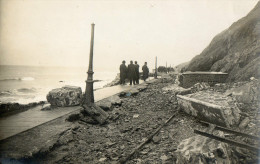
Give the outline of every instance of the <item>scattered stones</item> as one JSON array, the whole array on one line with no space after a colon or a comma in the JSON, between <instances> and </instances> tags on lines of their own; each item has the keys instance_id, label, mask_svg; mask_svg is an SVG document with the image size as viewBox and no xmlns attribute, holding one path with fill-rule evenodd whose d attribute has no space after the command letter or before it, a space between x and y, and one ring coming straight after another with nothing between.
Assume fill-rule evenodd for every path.
<instances>
[{"instance_id":1,"label":"scattered stones","mask_svg":"<svg viewBox=\"0 0 260 164\"><path fill-rule=\"evenodd\" d=\"M191 88L192 92L196 92L209 89L210 87L211 86L207 83L203 82L204 83L198 83L194 84Z\"/></svg>"},{"instance_id":2,"label":"scattered stones","mask_svg":"<svg viewBox=\"0 0 260 164\"><path fill-rule=\"evenodd\" d=\"M190 138L183 140L179 145L175 153L176 153L176 157L177 159L176 163L178 164L189 163L229 163L234 162L233 159L230 159L228 154L228 150L229 146L226 144L209 138L198 135L197 135ZM223 136L223 133L219 135Z\"/></svg>"},{"instance_id":3,"label":"scattered stones","mask_svg":"<svg viewBox=\"0 0 260 164\"><path fill-rule=\"evenodd\" d=\"M80 87L70 86L65 86L65 87L54 89L49 92L47 96L47 101L53 106L63 107L79 105L81 102L82 95L82 91Z\"/></svg>"},{"instance_id":4,"label":"scattered stones","mask_svg":"<svg viewBox=\"0 0 260 164\"><path fill-rule=\"evenodd\" d=\"M99 126L87 123L85 118L76 122L70 124L80 125L76 130L70 130L58 136L63 138L68 137L68 141L58 143L59 146L49 149L48 153L38 159L48 163L52 162L61 163L117 163L129 154L143 142L166 120L177 110L177 105L175 101L176 97L172 91L162 90L162 88L171 85L172 81L168 79L163 79L163 83L158 79L146 87L148 88L142 92L140 92L135 96L122 96L122 103L120 107L117 105L112 105L112 108L106 112L111 116L105 125ZM129 159L127 163L176 163L178 151L176 153L177 145L183 140L194 136L193 129L195 127L201 129L205 128L195 119L181 110L180 109L175 118L170 121L150 142L143 146L139 153L136 153L133 157ZM212 160L217 159L220 164L231 160L223 154L223 147L205 140L197 143L197 150L199 158ZM185 160L189 154L193 159L196 154L190 144L186 146L187 150L192 150L191 153L182 149L184 153L179 153L186 156L180 158ZM258 124L250 122L248 126L258 127ZM222 97L215 97L221 102ZM89 117L87 114L83 117ZM73 138L71 141L71 135ZM202 138L200 135L198 138ZM208 154L208 149L210 149ZM196 164L196 159L194 159Z\"/></svg>"},{"instance_id":5,"label":"scattered stones","mask_svg":"<svg viewBox=\"0 0 260 164\"><path fill-rule=\"evenodd\" d=\"M188 89L184 88L183 88L179 86L176 84L170 84L170 85L163 88L161 89L164 91L169 91L173 93L174 95L181 94L179 95L184 95L192 93L191 88L186 88Z\"/></svg>"}]
</instances>

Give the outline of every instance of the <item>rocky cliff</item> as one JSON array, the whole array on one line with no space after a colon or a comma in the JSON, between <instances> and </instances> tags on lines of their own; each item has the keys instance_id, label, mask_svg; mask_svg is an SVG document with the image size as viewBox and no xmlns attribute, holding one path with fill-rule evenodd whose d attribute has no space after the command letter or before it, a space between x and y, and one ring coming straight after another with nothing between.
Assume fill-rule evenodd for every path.
<instances>
[{"instance_id":1,"label":"rocky cliff","mask_svg":"<svg viewBox=\"0 0 260 164\"><path fill-rule=\"evenodd\" d=\"M204 49L201 54L194 57L191 61L187 69L189 71L219 71L229 73L227 81L238 81L249 80L250 77L254 77L259 78L260 76L260 2L255 6L255 7L248 15L234 23L230 27L214 37L209 46Z\"/></svg>"}]
</instances>

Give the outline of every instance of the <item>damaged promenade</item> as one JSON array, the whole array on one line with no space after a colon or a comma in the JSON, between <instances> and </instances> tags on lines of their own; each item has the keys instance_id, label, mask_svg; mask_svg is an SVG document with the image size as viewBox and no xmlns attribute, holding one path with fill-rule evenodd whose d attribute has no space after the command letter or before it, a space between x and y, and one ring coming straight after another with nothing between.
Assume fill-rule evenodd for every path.
<instances>
[{"instance_id":1,"label":"damaged promenade","mask_svg":"<svg viewBox=\"0 0 260 164\"><path fill-rule=\"evenodd\" d=\"M223 84L217 84L211 87L203 83L197 84L187 90L178 86L178 80L176 75L168 76L142 84L134 89L128 90L107 99L100 100L97 104L104 109L109 116L105 125L100 125L85 113L84 110L74 112L9 138L0 142L1 148L1 158L2 162L17 161L24 163L200 163L257 163L257 152L208 138L194 133L194 129L209 132L210 128L206 126L202 121L209 122L193 114L186 111L185 106L179 101L180 97L191 98L197 98L207 102L202 104L218 102L216 105L227 104L233 108L232 104L236 103L236 107L239 112L223 118L231 119L229 126L230 129L249 134L255 136L259 136L259 113L258 109L257 98L248 93L259 89L259 83L257 79L247 83L240 83L231 85ZM237 140L246 144L259 147L257 141L227 133L214 130L213 134L232 140ZM251 91L246 92L248 100L242 99L240 90L246 85L250 85Z\"/></svg>"}]
</instances>

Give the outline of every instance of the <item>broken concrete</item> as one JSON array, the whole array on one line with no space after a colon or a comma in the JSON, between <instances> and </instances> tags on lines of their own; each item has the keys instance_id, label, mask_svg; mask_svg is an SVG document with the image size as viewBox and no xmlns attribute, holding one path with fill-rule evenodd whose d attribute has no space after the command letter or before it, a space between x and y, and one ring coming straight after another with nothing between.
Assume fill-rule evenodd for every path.
<instances>
[{"instance_id":1,"label":"broken concrete","mask_svg":"<svg viewBox=\"0 0 260 164\"><path fill-rule=\"evenodd\" d=\"M114 95L114 96L109 97L100 101L95 104L100 107L104 110L110 110L113 104L114 105L119 105L119 107L122 103L122 101L118 95Z\"/></svg>"},{"instance_id":2,"label":"broken concrete","mask_svg":"<svg viewBox=\"0 0 260 164\"><path fill-rule=\"evenodd\" d=\"M226 144L206 137L198 135L191 137L182 141L178 146L177 150L176 151L177 164L190 163L224 163L229 164L233 162L234 162L234 160L229 158L229 151L228 153L229 146ZM223 136L223 133L219 134Z\"/></svg>"},{"instance_id":3,"label":"broken concrete","mask_svg":"<svg viewBox=\"0 0 260 164\"><path fill-rule=\"evenodd\" d=\"M233 108L226 106L222 106L214 104L188 97L188 96L177 95L177 98L179 106L187 113L199 118L200 119L209 122L222 126L230 127L231 126L239 124L240 116L239 114L240 112L238 108Z\"/></svg>"}]
</instances>

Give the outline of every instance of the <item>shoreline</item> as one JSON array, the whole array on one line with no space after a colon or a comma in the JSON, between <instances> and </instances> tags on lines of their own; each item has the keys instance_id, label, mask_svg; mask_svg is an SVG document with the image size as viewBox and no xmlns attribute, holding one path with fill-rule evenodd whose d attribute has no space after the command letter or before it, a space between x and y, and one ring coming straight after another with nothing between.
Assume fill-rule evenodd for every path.
<instances>
[{"instance_id":1,"label":"shoreline","mask_svg":"<svg viewBox=\"0 0 260 164\"><path fill-rule=\"evenodd\" d=\"M22 112L23 112L39 105L43 105L42 106L49 103L46 98L44 99L46 100L34 101L28 103L10 102L6 102L0 103L0 117L3 117L15 114ZM106 84L104 84L104 86L95 89L92 91L95 91L108 87L107 84L112 83L110 82ZM94 82L100 82L103 80L94 80ZM83 89L82 92L83 93L84 93ZM47 95L44 96L46 97Z\"/></svg>"}]
</instances>

